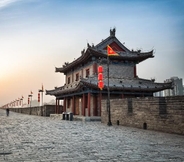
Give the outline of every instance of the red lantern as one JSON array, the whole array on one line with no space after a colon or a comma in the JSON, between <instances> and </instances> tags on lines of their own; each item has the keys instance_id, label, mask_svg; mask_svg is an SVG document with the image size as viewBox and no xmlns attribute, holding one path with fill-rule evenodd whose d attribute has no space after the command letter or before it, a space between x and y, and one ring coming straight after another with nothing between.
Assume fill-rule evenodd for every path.
<instances>
[{"instance_id":1,"label":"red lantern","mask_svg":"<svg viewBox=\"0 0 184 162\"><path fill-rule=\"evenodd\" d=\"M38 102L40 102L40 93L38 93Z\"/></svg>"},{"instance_id":2,"label":"red lantern","mask_svg":"<svg viewBox=\"0 0 184 162\"><path fill-rule=\"evenodd\" d=\"M99 82L101 80L103 80L103 74L101 73L98 74L98 78Z\"/></svg>"},{"instance_id":3,"label":"red lantern","mask_svg":"<svg viewBox=\"0 0 184 162\"><path fill-rule=\"evenodd\" d=\"M98 68L98 73L103 73L103 68L104 67L100 66Z\"/></svg>"},{"instance_id":4,"label":"red lantern","mask_svg":"<svg viewBox=\"0 0 184 162\"><path fill-rule=\"evenodd\" d=\"M104 82L103 81L99 81L98 83L98 87L100 88L101 91L104 87Z\"/></svg>"},{"instance_id":5,"label":"red lantern","mask_svg":"<svg viewBox=\"0 0 184 162\"><path fill-rule=\"evenodd\" d=\"M98 86L100 89L101 90L102 90L104 86L103 77L103 68L104 67L100 66L98 68Z\"/></svg>"}]
</instances>

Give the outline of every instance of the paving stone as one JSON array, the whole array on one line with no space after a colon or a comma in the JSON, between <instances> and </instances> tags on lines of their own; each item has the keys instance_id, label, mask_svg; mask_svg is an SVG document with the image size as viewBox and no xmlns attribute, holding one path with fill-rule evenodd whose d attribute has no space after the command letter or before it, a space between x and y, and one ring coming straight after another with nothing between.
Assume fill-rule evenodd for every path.
<instances>
[{"instance_id":1,"label":"paving stone","mask_svg":"<svg viewBox=\"0 0 184 162\"><path fill-rule=\"evenodd\" d=\"M0 162L67 162L108 162L106 161L117 162L121 161L130 162L169 162L167 161L176 162L184 162L184 136L139 129L114 125L110 127L105 124L98 122L69 121L45 117L33 116L10 112L10 116L6 118L6 112L0 109Z\"/></svg>"}]
</instances>

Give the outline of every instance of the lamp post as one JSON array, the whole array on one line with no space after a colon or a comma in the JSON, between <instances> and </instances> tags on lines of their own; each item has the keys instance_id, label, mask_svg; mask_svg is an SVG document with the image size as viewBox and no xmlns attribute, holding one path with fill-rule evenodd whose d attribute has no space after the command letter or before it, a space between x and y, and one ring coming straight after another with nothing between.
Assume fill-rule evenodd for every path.
<instances>
[{"instance_id":1,"label":"lamp post","mask_svg":"<svg viewBox=\"0 0 184 162\"><path fill-rule=\"evenodd\" d=\"M108 82L107 87L108 94L107 103L108 117L108 121L107 125L110 126L112 126L111 117L110 104L110 96L109 83L109 56L107 56L107 78Z\"/></svg>"},{"instance_id":2,"label":"lamp post","mask_svg":"<svg viewBox=\"0 0 184 162\"><path fill-rule=\"evenodd\" d=\"M23 101L24 97L22 95L21 101L22 99L22 108L23 106Z\"/></svg>"},{"instance_id":3,"label":"lamp post","mask_svg":"<svg viewBox=\"0 0 184 162\"><path fill-rule=\"evenodd\" d=\"M44 90L42 89L37 92L41 92L42 96L42 102L41 106L43 106L43 94Z\"/></svg>"},{"instance_id":4,"label":"lamp post","mask_svg":"<svg viewBox=\"0 0 184 162\"><path fill-rule=\"evenodd\" d=\"M108 79L107 88L108 94L107 103L108 117L108 121L107 125L110 126L112 125L111 118L110 102L110 96L109 81L109 65L110 63L109 56L119 56L119 54L114 51L108 44L107 47L107 59L105 59L107 63L107 81ZM104 85L100 83L102 82L98 82L98 86L102 91L103 86ZM100 76L99 74L98 79L99 81Z\"/></svg>"},{"instance_id":5,"label":"lamp post","mask_svg":"<svg viewBox=\"0 0 184 162\"><path fill-rule=\"evenodd\" d=\"M23 108L23 95L21 99L20 98L21 102Z\"/></svg>"},{"instance_id":6,"label":"lamp post","mask_svg":"<svg viewBox=\"0 0 184 162\"><path fill-rule=\"evenodd\" d=\"M27 96L31 98L30 103L30 108L31 106L32 98L32 94Z\"/></svg>"},{"instance_id":7,"label":"lamp post","mask_svg":"<svg viewBox=\"0 0 184 162\"><path fill-rule=\"evenodd\" d=\"M41 114L43 117L43 94L44 90L43 85L42 83L42 89L38 90L39 94L41 91L42 96L42 100L41 109Z\"/></svg>"},{"instance_id":8,"label":"lamp post","mask_svg":"<svg viewBox=\"0 0 184 162\"><path fill-rule=\"evenodd\" d=\"M16 102L16 107L19 107L19 99L17 99Z\"/></svg>"},{"instance_id":9,"label":"lamp post","mask_svg":"<svg viewBox=\"0 0 184 162\"><path fill-rule=\"evenodd\" d=\"M108 55L106 60L106 58L100 59L100 63L102 63L102 62L107 64L107 93L108 91L107 100L107 105L108 119L107 125L110 126L112 125L111 118L110 102L110 96L109 81L109 66L110 60L109 62L109 57ZM98 82L98 86L102 91L103 85L100 84L100 82ZM100 77L101 76L98 76L98 81ZM98 71L101 71L99 69L98 67Z\"/></svg>"}]
</instances>

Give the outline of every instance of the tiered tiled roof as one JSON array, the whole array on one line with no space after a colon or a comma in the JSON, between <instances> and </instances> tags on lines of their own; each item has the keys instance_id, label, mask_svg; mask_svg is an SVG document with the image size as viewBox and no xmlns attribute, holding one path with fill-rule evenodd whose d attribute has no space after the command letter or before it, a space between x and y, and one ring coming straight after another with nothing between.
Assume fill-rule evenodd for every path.
<instances>
[{"instance_id":1,"label":"tiered tiled roof","mask_svg":"<svg viewBox=\"0 0 184 162\"><path fill-rule=\"evenodd\" d=\"M118 56L111 56L110 59L122 60L133 61L136 63L142 62L143 61L149 58L153 58L153 50L152 50L148 52L141 52L140 50L136 51L131 51L127 48L115 37L115 33L113 34L112 34L107 38L95 46L94 45L90 46L88 43L87 47L88 45L86 52L84 49L81 53L81 56L73 62L69 63L66 64L61 67L55 69L55 72L62 72L64 73L71 69L73 67L82 63L85 63L87 59L88 59L93 56L97 58L101 57L102 58L106 58L107 56L107 50L106 52L107 45L109 45L113 47L115 44L118 49L113 49L120 55Z\"/></svg>"},{"instance_id":2,"label":"tiered tiled roof","mask_svg":"<svg viewBox=\"0 0 184 162\"><path fill-rule=\"evenodd\" d=\"M46 90L46 94L52 95L56 95L65 94L71 92L73 92L81 88L82 84L81 86L80 81L75 81L77 82L73 82L70 84L65 85L67 84L63 85L65 86L59 87L55 87L55 89L51 90Z\"/></svg>"},{"instance_id":3,"label":"tiered tiled roof","mask_svg":"<svg viewBox=\"0 0 184 162\"><path fill-rule=\"evenodd\" d=\"M119 78L117 79L113 78L109 78L109 88L112 92L113 90L127 92L125 91L144 92L157 92L162 90L167 89L172 87L172 82L168 83L155 83L154 81L150 80L143 79L139 78L133 78L135 79L129 78ZM94 77L85 78L81 78L81 80L79 81L74 82L70 84L66 85L63 86L54 90L46 91L47 94L54 95L61 95L77 91L81 89L84 85L89 88L95 89L99 89L97 83L98 83L97 76L92 76ZM104 90L107 90L107 78L104 78Z\"/></svg>"}]
</instances>

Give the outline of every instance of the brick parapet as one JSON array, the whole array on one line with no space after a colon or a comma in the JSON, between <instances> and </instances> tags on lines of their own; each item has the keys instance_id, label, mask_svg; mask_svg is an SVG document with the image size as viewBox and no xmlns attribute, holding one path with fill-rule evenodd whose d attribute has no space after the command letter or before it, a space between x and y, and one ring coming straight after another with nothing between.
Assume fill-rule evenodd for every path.
<instances>
[{"instance_id":1,"label":"brick parapet","mask_svg":"<svg viewBox=\"0 0 184 162\"><path fill-rule=\"evenodd\" d=\"M10 108L10 112L11 111L19 113L27 114L31 115L46 116L50 116L50 114L54 114L55 112L55 105L45 105L43 106L31 107L15 108Z\"/></svg>"},{"instance_id":2,"label":"brick parapet","mask_svg":"<svg viewBox=\"0 0 184 162\"><path fill-rule=\"evenodd\" d=\"M161 131L170 133L183 134L184 134L184 96L177 96L173 97L160 97L153 98L155 97L145 98L135 98L127 99L129 98L121 99L113 99L110 101L111 105L111 120L113 124L117 124L118 123L121 125L134 127L141 128L145 128L145 124L147 128L147 129ZM108 114L106 106L106 100L102 100L102 107L101 120L103 123L107 123L108 119ZM132 113L131 111L132 108Z\"/></svg>"}]
</instances>

